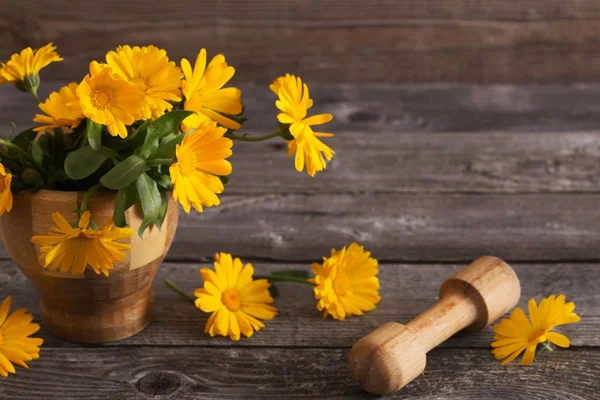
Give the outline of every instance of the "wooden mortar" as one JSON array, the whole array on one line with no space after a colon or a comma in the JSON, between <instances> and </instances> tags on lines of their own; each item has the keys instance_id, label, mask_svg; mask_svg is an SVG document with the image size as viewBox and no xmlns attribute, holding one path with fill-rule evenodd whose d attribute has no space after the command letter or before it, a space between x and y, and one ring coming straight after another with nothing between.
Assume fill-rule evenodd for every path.
<instances>
[{"instance_id":1,"label":"wooden mortar","mask_svg":"<svg viewBox=\"0 0 600 400\"><path fill-rule=\"evenodd\" d=\"M422 373L426 365L426 354L459 331L465 328L475 331L480 331L503 315L518 303L520 296L520 285L517 275L510 266L498 258L487 256L479 258L444 282L439 291L439 301L406 325L394 322L384 324L357 342L350 351L349 364L351 374L366 391L381 395L390 394L402 388Z\"/></svg>"},{"instance_id":2,"label":"wooden mortar","mask_svg":"<svg viewBox=\"0 0 600 400\"><path fill-rule=\"evenodd\" d=\"M167 215L161 230L154 227L147 230L141 239L137 233L143 218L136 205L125 212L128 224L135 232L132 238L119 240L132 246L126 253L126 261L115 264L115 269L110 271L110 276L97 275L89 265L82 276L50 271L43 268L43 262L39 260L40 252L39 246L30 242L33 235L46 235L53 225L52 212L60 212L69 222L74 219L72 212L80 206L84 192L72 192L41 190L33 194L27 191L15 192L13 210L0 216L0 233L8 253L12 259L35 286L39 294L42 325L57 337L71 341L86 343L102 343L118 340L134 335L143 329L151 322L154 304L152 285L154 277L172 242L177 225L179 208L170 194ZM88 207L92 214L92 218L101 228L112 218L116 192L100 192L91 197Z\"/></svg>"}]
</instances>

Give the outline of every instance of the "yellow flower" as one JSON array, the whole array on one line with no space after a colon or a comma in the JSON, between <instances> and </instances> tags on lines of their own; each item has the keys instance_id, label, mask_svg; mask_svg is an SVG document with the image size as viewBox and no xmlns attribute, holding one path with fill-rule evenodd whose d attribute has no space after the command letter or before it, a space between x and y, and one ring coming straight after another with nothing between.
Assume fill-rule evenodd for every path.
<instances>
[{"instance_id":1,"label":"yellow flower","mask_svg":"<svg viewBox=\"0 0 600 400\"><path fill-rule=\"evenodd\" d=\"M214 122L209 122L201 125L196 129L186 134L181 144L176 146L176 154L177 162L171 165L170 170L171 181L174 186L173 194L175 200L180 202L186 212L190 213L190 203L198 212L202 212L202 205L209 207L221 204L217 195L223 192L224 186L218 176L226 176L230 174L232 169L230 162L224 159L232 155L231 148L233 144L231 140L222 136L227 132L225 128L220 127Z\"/></svg>"},{"instance_id":2,"label":"yellow flower","mask_svg":"<svg viewBox=\"0 0 600 400\"><path fill-rule=\"evenodd\" d=\"M222 114L237 115L242 112L241 93L239 89L231 87L227 88L221 88L234 76L235 68L227 64L225 58L222 54L216 55L206 67L207 55L203 48L198 54L193 71L189 62L186 58L181 60L181 65L185 78L182 83L182 90L185 98L184 109L197 112L184 120L184 130L195 127L208 121L215 121L226 128L239 129L240 124Z\"/></svg>"},{"instance_id":3,"label":"yellow flower","mask_svg":"<svg viewBox=\"0 0 600 400\"><path fill-rule=\"evenodd\" d=\"M127 137L127 131L126 126L141 118L144 105L144 94L138 87L112 72L111 68L93 61L90 65L90 72L79 85L77 91L84 115L99 124L106 125L110 134L114 136Z\"/></svg>"},{"instance_id":4,"label":"yellow flower","mask_svg":"<svg viewBox=\"0 0 600 400\"><path fill-rule=\"evenodd\" d=\"M127 45L117 47L116 51L110 51L106 56L107 63L114 72L124 77L143 91L145 96L144 100L143 119L155 119L164 114L165 110L169 111L174 107L169 101L177 102L181 101L181 92L179 88L181 84L182 74L181 69L167 57L166 51L153 46L133 47Z\"/></svg>"},{"instance_id":5,"label":"yellow flower","mask_svg":"<svg viewBox=\"0 0 600 400\"><path fill-rule=\"evenodd\" d=\"M11 304L11 297L9 296L4 300L0 306L0 376L7 377L9 373L15 374L15 369L14 364L27 368L29 367L25 362L39 358L40 347L43 343L43 339L29 337L40 329L39 325L32 322L34 316L26 313L27 309L20 309L8 315Z\"/></svg>"},{"instance_id":6,"label":"yellow flower","mask_svg":"<svg viewBox=\"0 0 600 400\"><path fill-rule=\"evenodd\" d=\"M11 188L12 174L6 171L5 167L0 162L0 216L6 212L10 212L12 208L13 202L13 198Z\"/></svg>"},{"instance_id":7,"label":"yellow flower","mask_svg":"<svg viewBox=\"0 0 600 400\"><path fill-rule=\"evenodd\" d=\"M72 227L62 215L57 212L52 215L56 225L47 236L33 236L31 240L41 246L41 255L40 259L44 261L44 267L52 271L60 270L63 274L69 271L74 275L83 274L88 264L92 267L97 274L109 275L108 270L114 269L113 262L121 262L125 260L124 250L128 250L132 247L127 244L116 242L116 240L130 237L134 234L131 228L115 228L111 220L102 231L90 227L90 219L91 215L89 211L85 211L79 221L77 227Z\"/></svg>"},{"instance_id":8,"label":"yellow flower","mask_svg":"<svg viewBox=\"0 0 600 400\"><path fill-rule=\"evenodd\" d=\"M494 326L495 340L491 345L494 349L492 352L498 360L504 359L501 365L506 365L525 351L522 361L522 365L528 365L533 362L537 345L544 342L548 341L560 347L570 347L570 340L564 335L550 331L557 326L579 322L581 318L574 313L575 306L574 302L566 303L564 294L557 296L552 295L540 301L539 308L534 299L528 301L529 320L521 308L516 308L511 314L509 318L502 319L500 323Z\"/></svg>"},{"instance_id":9,"label":"yellow flower","mask_svg":"<svg viewBox=\"0 0 600 400\"><path fill-rule=\"evenodd\" d=\"M364 250L363 246L353 243L339 251L332 249L330 258L325 258L322 265L316 263L312 265L312 270L316 277L309 282L316 284L314 291L316 299L318 300L317 309L323 312L324 317L331 315L334 319L343 320L348 316L359 315L375 309L380 300L379 292L380 284L377 277L378 271L378 261L371 257L371 253Z\"/></svg>"},{"instance_id":10,"label":"yellow flower","mask_svg":"<svg viewBox=\"0 0 600 400\"><path fill-rule=\"evenodd\" d=\"M81 106L77 92L78 84L73 82L68 85L63 87L57 92L53 92L44 103L40 103L39 108L47 115L37 114L33 120L44 125L34 128L35 131L42 131L60 127L68 127L72 129L76 128L85 117L82 112Z\"/></svg>"},{"instance_id":11,"label":"yellow flower","mask_svg":"<svg viewBox=\"0 0 600 400\"><path fill-rule=\"evenodd\" d=\"M259 330L265 326L260 320L271 320L277 315L277 309L270 304L274 301L268 290L270 284L266 279L253 280L254 269L251 264L242 265L242 261L238 258L232 259L232 255L225 253L215 254L214 271L204 267L199 271L204 281L204 287L195 291L196 301L196 307L203 311L212 313L205 327L205 332L213 336L217 335L228 336L233 340L240 340L240 333L247 337L251 337L255 331Z\"/></svg>"},{"instance_id":12,"label":"yellow flower","mask_svg":"<svg viewBox=\"0 0 600 400\"><path fill-rule=\"evenodd\" d=\"M38 74L41 69L53 62L64 60L55 52L56 47L51 43L39 49L33 50L29 47L17 54L13 54L7 64L1 63L2 67L0 70L0 84L7 83L11 83L17 86L20 90L36 92L39 85L39 78Z\"/></svg>"},{"instance_id":13,"label":"yellow flower","mask_svg":"<svg viewBox=\"0 0 600 400\"><path fill-rule=\"evenodd\" d=\"M288 141L288 158L295 153L295 167L297 171L302 172L305 166L309 175L314 176L317 171L323 171L326 167L326 160L331 160L335 152L317 137L333 137L331 133L314 132L311 126L325 124L333 119L332 114L319 114L306 118L307 110L314 104L309 95L308 85L302 83L302 78L288 74L278 78L269 87L279 98L275 103L280 112L277 119L283 124L289 124L289 132L295 139Z\"/></svg>"}]
</instances>

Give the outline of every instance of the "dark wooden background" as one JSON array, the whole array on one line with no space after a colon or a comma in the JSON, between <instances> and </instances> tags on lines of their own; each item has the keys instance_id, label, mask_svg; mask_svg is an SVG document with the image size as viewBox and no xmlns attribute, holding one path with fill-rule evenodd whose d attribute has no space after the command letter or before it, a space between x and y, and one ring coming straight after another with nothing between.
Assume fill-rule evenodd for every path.
<instances>
[{"instance_id":1,"label":"dark wooden background","mask_svg":"<svg viewBox=\"0 0 600 400\"><path fill-rule=\"evenodd\" d=\"M600 77L600 2L596 0L337 0L167 0L77 0L0 0L0 60L26 46L39 46L53 40L66 60L61 67L55 67L44 75L58 79L77 80L86 73L89 60L102 58L107 51L121 44L153 44L166 48L171 58L194 57L200 47L206 47L211 55L222 51L238 70L236 82L266 84L285 71L304 76L310 82L337 83L549 83L594 82Z\"/></svg>"},{"instance_id":2,"label":"dark wooden background","mask_svg":"<svg viewBox=\"0 0 600 400\"><path fill-rule=\"evenodd\" d=\"M398 0L122 1L0 0L0 61L25 46L55 41L66 61L43 70L42 97L86 73L87 63L119 44L154 44L167 48L172 58L194 57L200 47L225 54L238 71L233 81L241 87L250 120L244 130L251 134L269 133L276 124L274 98L265 84L286 71L305 77L315 99L315 112L331 112L335 118L327 129L337 135L328 141L337 153L327 170L312 178L294 171L292 160L285 158L285 142L235 143L232 180L221 197L222 206L183 216L172 248L155 281L156 313L152 325L128 340L101 346L83 346L54 339L44 328L39 334L46 340L39 360L0 383L0 399L143 399L372 398L351 381L346 365L350 345L385 321L409 321L435 301L440 282L483 253L502 257L514 266L524 288L520 306L551 293L564 293L576 303L582 322L560 329L572 339L571 349L538 353L532 367L500 366L490 353L493 330L455 336L429 355L426 372L392 398L449 399L595 400L600 398L600 290L600 212L600 2L596 0ZM309 288L283 283L276 304L280 314L253 338L234 343L202 334L207 317L169 291L161 282L169 277L190 291L200 285L199 267L210 264L213 252L225 250L254 263L257 273L293 268L308 268L311 262L354 240L366 246L381 262L382 303L372 313L342 322L321 319ZM37 294L0 245L0 299L12 294L16 305L29 308L38 321ZM0 87L0 136L8 136L13 121L19 129L29 128L36 107L31 98L9 87Z\"/></svg>"}]
</instances>

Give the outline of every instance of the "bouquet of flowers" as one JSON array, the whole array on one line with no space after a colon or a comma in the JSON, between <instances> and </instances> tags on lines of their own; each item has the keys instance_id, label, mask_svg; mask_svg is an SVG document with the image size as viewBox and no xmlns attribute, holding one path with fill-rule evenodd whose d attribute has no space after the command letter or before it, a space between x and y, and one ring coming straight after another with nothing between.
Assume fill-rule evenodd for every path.
<instances>
[{"instance_id":1,"label":"bouquet of flowers","mask_svg":"<svg viewBox=\"0 0 600 400\"><path fill-rule=\"evenodd\" d=\"M31 94L41 110L32 120L38 125L19 133L10 140L0 140L0 215L12 209L12 193L24 190L49 189L63 191L86 191L80 206L76 211L77 219L72 225L59 212L53 215L57 227L48 235L36 236L32 239L40 245L47 268L82 275L88 263L98 273L108 274L115 261L122 261L125 247L114 240L134 235L126 225L125 211L138 203L144 220L137 231L140 237L149 226L161 227L164 220L170 191L186 212L219 205L219 196L228 182L232 167L227 158L232 155L233 140L258 141L277 138L287 140L288 156L295 155L295 166L298 171L306 170L311 176L324 169L335 152L319 139L333 134L315 132L312 127L332 120L330 113L306 117L313 103L306 84L298 77L289 74L276 79L269 87L277 96L278 124L272 133L255 137L237 134L245 120L240 89L226 86L236 71L220 53L208 61L206 49L200 50L193 66L184 57L179 66L168 58L166 51L153 46L133 47L125 45L107 53L104 60L90 62L89 72L79 83L74 82L53 93L43 102L38 98L39 71L51 63L62 60L51 43L37 50L28 48L13 56L0 70L0 83L10 83L21 91ZM112 223L100 230L87 209L89 197L98 190L117 192ZM76 249L63 238L79 237L104 239L103 246L94 246L94 241L81 242L91 244ZM65 257L69 251L86 255Z\"/></svg>"}]
</instances>

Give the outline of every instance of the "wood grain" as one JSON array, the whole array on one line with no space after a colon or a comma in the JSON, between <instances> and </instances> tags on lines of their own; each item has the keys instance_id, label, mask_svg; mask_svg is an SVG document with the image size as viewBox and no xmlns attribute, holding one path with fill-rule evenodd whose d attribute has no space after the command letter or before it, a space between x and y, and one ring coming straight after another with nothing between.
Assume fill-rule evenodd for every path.
<instances>
[{"instance_id":1,"label":"wood grain","mask_svg":"<svg viewBox=\"0 0 600 400\"><path fill-rule=\"evenodd\" d=\"M17 374L3 381L0 390L1 397L28 400L43 399L146 399L156 397L182 400L193 399L269 398L278 399L285 393L294 398L372 398L352 381L346 367L348 351L344 349L254 349L232 348L226 349L189 347L164 349L156 347L117 348L111 347L80 347L59 349L43 349L39 360L33 361L31 370L19 370ZM525 368L515 365L500 367L488 350L476 349L453 350L441 349L431 353L425 373L391 398L396 399L487 399L508 398L518 400L572 400L591 399L600 388L596 372L600 357L600 351L593 349L581 349L539 353L534 365Z\"/></svg>"},{"instance_id":2,"label":"wood grain","mask_svg":"<svg viewBox=\"0 0 600 400\"><path fill-rule=\"evenodd\" d=\"M49 68L46 75L65 80L84 75L89 61L102 58L107 51L121 44L154 44L167 48L172 58L193 57L201 47L207 47L211 53L223 52L237 68L240 82L267 83L282 73L293 72L321 82L382 83L474 83L595 82L600 74L599 27L600 11L596 1L561 2L556 0L541 3L531 0L509 5L499 0L425 2L416 0L397 2L381 0L369 4L356 0L341 3L337 1L281 2L266 0L246 2L240 0L207 4L184 0L165 3L155 2L139 7L134 1L78 2L76 6L67 0L54 1L52 7L46 7L43 0L28 0L16 2L5 1L0 19L1 60L28 45L37 46L53 40L66 60L63 65Z\"/></svg>"},{"instance_id":3,"label":"wood grain","mask_svg":"<svg viewBox=\"0 0 600 400\"><path fill-rule=\"evenodd\" d=\"M407 323L437 301L440 284L466 264L383 264L380 268L381 294L382 300L377 309L360 318L350 318L342 322L322 318L316 308L314 296L310 287L296 284L277 283L281 294L274 303L280 314L250 339L243 339L235 346L263 347L270 346L321 347L349 347L356 341L384 323L392 321ZM180 298L163 284L164 279L169 278L190 293L202 283L198 270L203 266L212 266L212 263L166 263L158 271L154 285L156 305L154 319L148 328L139 334L115 344L119 346L232 346L230 339L211 338L202 332L209 314L201 312ZM600 310L597 306L600 296L597 291L596 278L600 269L600 264L512 264L523 286L519 307L525 307L529 298L540 299L554 293L563 293L577 305L576 312L583 317L580 323L562 327L558 330L568 335L574 346L600 346L600 336L597 329L600 324ZM13 296L15 307L28 307L34 315L39 316L37 302L30 284L11 262L2 262L0 266L0 299L9 294ZM494 336L490 327L479 333L465 333L457 335L441 345L452 348L488 348ZM310 264L289 264L254 262L256 273L265 274L271 271L286 269L308 269ZM54 338L46 331L42 331L46 347L71 346Z\"/></svg>"}]
</instances>

